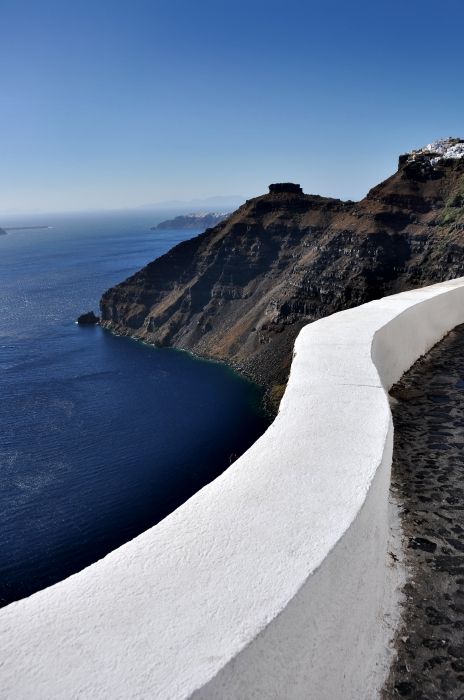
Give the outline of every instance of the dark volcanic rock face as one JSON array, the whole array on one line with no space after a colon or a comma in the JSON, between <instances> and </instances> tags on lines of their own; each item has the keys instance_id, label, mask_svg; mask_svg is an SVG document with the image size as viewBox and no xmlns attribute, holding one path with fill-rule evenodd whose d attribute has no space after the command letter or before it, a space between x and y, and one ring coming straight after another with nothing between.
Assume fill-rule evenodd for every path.
<instances>
[{"instance_id":1,"label":"dark volcanic rock face","mask_svg":"<svg viewBox=\"0 0 464 700\"><path fill-rule=\"evenodd\" d=\"M99 317L95 315L93 311L90 311L83 314L78 317L77 322L80 325L95 325L99 323Z\"/></svg>"},{"instance_id":2,"label":"dark volcanic rock face","mask_svg":"<svg viewBox=\"0 0 464 700\"><path fill-rule=\"evenodd\" d=\"M269 185L269 191L271 194L276 193L285 193L283 192L292 193L303 194L303 190L299 184L291 183L276 183Z\"/></svg>"},{"instance_id":3,"label":"dark volcanic rock face","mask_svg":"<svg viewBox=\"0 0 464 700\"><path fill-rule=\"evenodd\" d=\"M304 194L287 186L246 202L224 222L196 237L180 244L124 282L106 292L101 301L102 325L117 332L136 336L158 345L167 345L190 350L200 355L226 361L264 385L278 389L285 383L291 361L294 339L303 325L333 312L402 290L464 275L464 159L445 159L433 164L425 157L411 162L405 159L396 174L370 191L364 200L356 203Z\"/></svg>"}]
</instances>

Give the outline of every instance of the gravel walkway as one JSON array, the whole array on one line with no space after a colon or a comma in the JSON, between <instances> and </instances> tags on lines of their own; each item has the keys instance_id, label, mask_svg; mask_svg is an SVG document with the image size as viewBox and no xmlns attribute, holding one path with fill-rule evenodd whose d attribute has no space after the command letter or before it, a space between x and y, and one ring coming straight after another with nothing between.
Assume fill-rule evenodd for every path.
<instances>
[{"instance_id":1,"label":"gravel walkway","mask_svg":"<svg viewBox=\"0 0 464 700\"><path fill-rule=\"evenodd\" d=\"M405 536L406 563L410 577L406 585L402 624L396 643L398 654L383 693L384 698L404 697L425 700L464 700L464 325L454 330L424 358L417 363L391 391L395 436L392 482L393 495L403 506L402 520Z\"/></svg>"}]
</instances>

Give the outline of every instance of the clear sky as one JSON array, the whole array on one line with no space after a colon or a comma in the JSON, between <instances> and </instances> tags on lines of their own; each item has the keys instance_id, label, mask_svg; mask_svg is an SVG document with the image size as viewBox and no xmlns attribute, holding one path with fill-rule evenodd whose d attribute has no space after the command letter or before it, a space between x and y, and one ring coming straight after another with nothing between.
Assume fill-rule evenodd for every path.
<instances>
[{"instance_id":1,"label":"clear sky","mask_svg":"<svg viewBox=\"0 0 464 700\"><path fill-rule=\"evenodd\" d=\"M323 0L232 0L0 0L0 211L37 209L43 211L130 207L158 201L232 194L251 196L264 192L271 181L300 181L305 191L356 199L396 169L398 154L446 135L464 136L464 0Z\"/></svg>"}]
</instances>

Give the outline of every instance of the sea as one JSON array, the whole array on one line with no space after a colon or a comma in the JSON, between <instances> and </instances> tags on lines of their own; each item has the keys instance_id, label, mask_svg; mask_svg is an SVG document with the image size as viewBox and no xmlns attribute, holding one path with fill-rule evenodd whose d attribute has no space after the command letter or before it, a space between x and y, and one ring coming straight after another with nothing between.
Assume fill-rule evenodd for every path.
<instances>
[{"instance_id":1,"label":"sea","mask_svg":"<svg viewBox=\"0 0 464 700\"><path fill-rule=\"evenodd\" d=\"M75 319L83 312L97 309L102 293L181 241L197 233L193 231L151 231L151 226L179 212L123 212L0 217L0 228L40 225L52 228L11 231L0 239L0 606L29 595L79 571L160 521L211 480L219 475L262 434L270 422L262 407L262 390L225 366L173 349L156 349L126 337L117 337L97 326L78 326Z\"/></svg>"}]
</instances>

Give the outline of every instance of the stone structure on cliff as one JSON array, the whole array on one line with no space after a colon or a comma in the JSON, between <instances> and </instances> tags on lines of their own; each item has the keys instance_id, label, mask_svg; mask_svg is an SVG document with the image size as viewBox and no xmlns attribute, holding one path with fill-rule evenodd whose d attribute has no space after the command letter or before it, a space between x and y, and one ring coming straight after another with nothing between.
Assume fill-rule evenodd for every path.
<instances>
[{"instance_id":1,"label":"stone structure on cliff","mask_svg":"<svg viewBox=\"0 0 464 700\"><path fill-rule=\"evenodd\" d=\"M277 401L288 375L295 337L303 325L342 309L355 306L382 296L464 275L464 159L457 154L437 159L437 151L426 148L420 157L403 157L396 173L374 188L358 203L301 193L300 187L291 183L271 185L269 193L246 202L224 222L196 237L182 243L103 295L101 302L102 325L119 333L135 336L157 345L187 349L202 356L226 361L272 391Z\"/></svg>"},{"instance_id":2,"label":"stone structure on cliff","mask_svg":"<svg viewBox=\"0 0 464 700\"><path fill-rule=\"evenodd\" d=\"M303 190L299 184L291 183L276 183L269 185L269 193L273 194L278 193L286 193L303 194Z\"/></svg>"}]
</instances>

